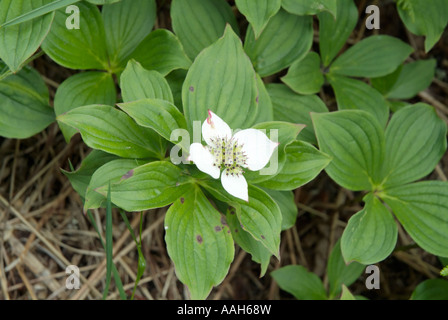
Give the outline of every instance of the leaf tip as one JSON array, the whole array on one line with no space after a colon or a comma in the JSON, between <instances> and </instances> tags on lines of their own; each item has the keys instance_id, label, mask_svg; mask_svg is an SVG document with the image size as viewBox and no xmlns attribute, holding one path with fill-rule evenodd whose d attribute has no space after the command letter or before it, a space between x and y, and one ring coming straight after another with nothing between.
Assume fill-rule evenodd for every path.
<instances>
[{"instance_id":1,"label":"leaf tip","mask_svg":"<svg viewBox=\"0 0 448 320\"><path fill-rule=\"evenodd\" d=\"M308 126L306 124L302 124L296 123L293 125L297 128L298 132L299 133Z\"/></svg>"}]
</instances>

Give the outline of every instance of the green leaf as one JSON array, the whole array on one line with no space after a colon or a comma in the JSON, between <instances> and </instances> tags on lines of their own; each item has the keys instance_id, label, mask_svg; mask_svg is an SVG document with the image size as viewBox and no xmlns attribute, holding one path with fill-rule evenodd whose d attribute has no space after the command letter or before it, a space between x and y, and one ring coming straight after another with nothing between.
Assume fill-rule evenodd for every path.
<instances>
[{"instance_id":1,"label":"green leaf","mask_svg":"<svg viewBox=\"0 0 448 320\"><path fill-rule=\"evenodd\" d=\"M154 131L139 126L128 116L124 113L110 106L100 105L91 105L76 108L64 114L57 117L57 120L76 129L80 132L84 142L91 148L100 150L126 158L162 158L164 153L159 136Z\"/></svg>"},{"instance_id":2,"label":"green leaf","mask_svg":"<svg viewBox=\"0 0 448 320\"><path fill-rule=\"evenodd\" d=\"M13 75L13 73L5 63L0 59L0 81L1 81L11 75Z\"/></svg>"},{"instance_id":3,"label":"green leaf","mask_svg":"<svg viewBox=\"0 0 448 320\"><path fill-rule=\"evenodd\" d=\"M385 96L391 99L410 99L422 91L429 87L434 77L436 66L436 59L430 59L428 60L420 60L404 65L397 80Z\"/></svg>"},{"instance_id":4,"label":"green leaf","mask_svg":"<svg viewBox=\"0 0 448 320\"><path fill-rule=\"evenodd\" d=\"M142 65L134 60L130 60L127 65L120 78L120 85L124 102L128 102L148 98L165 100L172 103L173 101L173 96L169 85L165 78L161 74L156 71L149 71L142 67Z\"/></svg>"},{"instance_id":5,"label":"green leaf","mask_svg":"<svg viewBox=\"0 0 448 320\"><path fill-rule=\"evenodd\" d=\"M342 285L342 294L340 300L356 300L356 299L350 291L345 285Z\"/></svg>"},{"instance_id":6,"label":"green leaf","mask_svg":"<svg viewBox=\"0 0 448 320\"><path fill-rule=\"evenodd\" d=\"M443 257L439 256L438 258L442 265L448 266L448 257ZM443 268L445 269L448 267Z\"/></svg>"},{"instance_id":7,"label":"green leaf","mask_svg":"<svg viewBox=\"0 0 448 320\"><path fill-rule=\"evenodd\" d=\"M141 63L143 67L149 70L156 70L165 76L172 71L178 69L183 69L188 70L192 62L185 53L181 43L177 37L167 29L158 29L153 31L142 41L131 55L131 57Z\"/></svg>"},{"instance_id":8,"label":"green leaf","mask_svg":"<svg viewBox=\"0 0 448 320\"><path fill-rule=\"evenodd\" d=\"M372 78L370 80L372 86L382 94L387 97L387 94L391 89L397 81L403 67L403 65L401 65L393 72L382 77Z\"/></svg>"},{"instance_id":9,"label":"green leaf","mask_svg":"<svg viewBox=\"0 0 448 320\"><path fill-rule=\"evenodd\" d=\"M328 78L331 85L335 93L338 109L341 110L351 109L358 110L363 110L368 112L376 118L383 128L385 128L389 117L389 109L384 97L376 90L367 84L361 81L342 76L331 75Z\"/></svg>"},{"instance_id":10,"label":"green leaf","mask_svg":"<svg viewBox=\"0 0 448 320\"><path fill-rule=\"evenodd\" d=\"M244 48L247 54L250 58L256 71L263 77L269 76L290 66L296 60L302 57L308 52L312 45L313 37L312 18L308 16L297 16L280 9L276 15L272 17L263 31L256 40L252 28L248 28L245 40Z\"/></svg>"},{"instance_id":11,"label":"green leaf","mask_svg":"<svg viewBox=\"0 0 448 320\"><path fill-rule=\"evenodd\" d=\"M270 259L272 255L269 251L261 242L256 240L250 233L241 228L241 225L236 214L235 209L231 207L227 212L226 217L226 221L232 234L234 241L245 251L252 255L252 260L261 264L260 277L264 276L266 272L269 265Z\"/></svg>"},{"instance_id":12,"label":"green leaf","mask_svg":"<svg viewBox=\"0 0 448 320\"><path fill-rule=\"evenodd\" d=\"M300 135L300 140L306 141L312 143L317 143L310 115L310 112L328 112L328 109L323 101L317 95L311 95L303 96L295 93L286 86L282 84L275 84L273 83L266 86L272 101L274 110L274 119L280 121L285 121L302 124L305 124L306 126Z\"/></svg>"},{"instance_id":13,"label":"green leaf","mask_svg":"<svg viewBox=\"0 0 448 320\"><path fill-rule=\"evenodd\" d=\"M369 192L364 198L365 205L363 209L350 218L341 239L341 249L344 259L348 264L352 261L356 261L366 265L374 264L387 258L392 252L397 242L398 228L392 215L376 196Z\"/></svg>"},{"instance_id":14,"label":"green leaf","mask_svg":"<svg viewBox=\"0 0 448 320\"><path fill-rule=\"evenodd\" d=\"M305 128L305 125L282 121L267 121L269 122L264 122L256 124L251 128L257 129L262 131L273 139L273 132L276 131L276 139L279 144L279 149L285 149L291 142L295 141L300 132Z\"/></svg>"},{"instance_id":15,"label":"green leaf","mask_svg":"<svg viewBox=\"0 0 448 320\"><path fill-rule=\"evenodd\" d=\"M166 140L170 141L172 132L177 129L186 129L186 122L182 113L170 102L158 99L144 99L133 102L119 104L118 106L132 118L141 126L153 129L155 131L161 135Z\"/></svg>"},{"instance_id":16,"label":"green leaf","mask_svg":"<svg viewBox=\"0 0 448 320\"><path fill-rule=\"evenodd\" d=\"M251 62L243 51L241 41L229 26L225 32L223 37L202 52L197 58L189 70L182 89L182 96L184 112L190 131L194 120L203 122L208 115L209 108L233 128L246 128L251 126L258 113L258 106L256 100L258 94L256 78Z\"/></svg>"},{"instance_id":17,"label":"green leaf","mask_svg":"<svg viewBox=\"0 0 448 320\"><path fill-rule=\"evenodd\" d=\"M93 174L102 166L107 163L113 160L117 159L117 157L113 155L97 150L92 150L86 158L82 162L80 167L75 171L70 172L60 169L69 180L74 190L83 198L85 198L86 192L90 182Z\"/></svg>"},{"instance_id":18,"label":"green leaf","mask_svg":"<svg viewBox=\"0 0 448 320\"><path fill-rule=\"evenodd\" d=\"M337 12L337 2L339 1L333 0L316 0L312 1L306 0L282 0L282 7L287 11L293 14L300 15L314 15L321 12L326 11L332 14L334 18L336 18Z\"/></svg>"},{"instance_id":19,"label":"green leaf","mask_svg":"<svg viewBox=\"0 0 448 320\"><path fill-rule=\"evenodd\" d=\"M93 4L100 5L110 4L115 3L120 1L122 0L85 0Z\"/></svg>"},{"instance_id":20,"label":"green leaf","mask_svg":"<svg viewBox=\"0 0 448 320\"><path fill-rule=\"evenodd\" d=\"M315 178L331 161L330 157L316 149L313 145L303 141L294 141L286 147L286 161L278 173L270 179L259 183L260 186L271 189L284 191L293 190L307 183Z\"/></svg>"},{"instance_id":21,"label":"green leaf","mask_svg":"<svg viewBox=\"0 0 448 320\"><path fill-rule=\"evenodd\" d=\"M387 104L388 102L389 107L392 112L396 112L405 107L410 105L409 103L401 101L395 100L386 100Z\"/></svg>"},{"instance_id":22,"label":"green leaf","mask_svg":"<svg viewBox=\"0 0 448 320\"><path fill-rule=\"evenodd\" d=\"M55 120L54 111L49 105L49 94L48 89L37 71L31 68L27 67L15 75L11 75L0 81L0 136L11 138L22 139L31 137L44 129Z\"/></svg>"},{"instance_id":23,"label":"green leaf","mask_svg":"<svg viewBox=\"0 0 448 320\"><path fill-rule=\"evenodd\" d=\"M325 11L318 14L319 24L319 45L321 58L324 66L326 67L330 65L330 64L344 45L358 22L358 10L353 0L337 0L336 2L337 10L335 16Z\"/></svg>"},{"instance_id":24,"label":"green leaf","mask_svg":"<svg viewBox=\"0 0 448 320\"><path fill-rule=\"evenodd\" d=\"M76 74L65 80L57 89L54 100L54 106L56 117L77 107L95 104L114 105L116 102L116 91L114 82L111 74L103 72L89 71ZM77 131L73 128L62 123L59 123L60 128L67 142L69 142L71 138Z\"/></svg>"},{"instance_id":25,"label":"green leaf","mask_svg":"<svg viewBox=\"0 0 448 320\"><path fill-rule=\"evenodd\" d=\"M282 214L282 231L290 228L295 225L298 213L298 209L295 202L294 197L294 193L291 191L280 191L269 189L263 189L266 193L270 195L271 197L278 205Z\"/></svg>"},{"instance_id":26,"label":"green leaf","mask_svg":"<svg viewBox=\"0 0 448 320\"><path fill-rule=\"evenodd\" d=\"M112 70L125 66L127 59L145 37L152 31L156 17L156 5L155 0L124 0L113 4L107 4L102 7L102 15L104 22L107 49Z\"/></svg>"},{"instance_id":27,"label":"green leaf","mask_svg":"<svg viewBox=\"0 0 448 320\"><path fill-rule=\"evenodd\" d=\"M280 79L294 91L300 94L305 94L303 95L318 93L321 87L324 83L324 77L320 69L320 58L318 54L314 52L309 52L304 58L296 61L290 67L286 75Z\"/></svg>"},{"instance_id":28,"label":"green leaf","mask_svg":"<svg viewBox=\"0 0 448 320\"><path fill-rule=\"evenodd\" d=\"M342 54L335 60L329 71L334 74L357 77L378 77L386 75L394 71L409 55L413 51L412 47L397 38L386 35L375 35L366 38L357 43Z\"/></svg>"},{"instance_id":29,"label":"green leaf","mask_svg":"<svg viewBox=\"0 0 448 320\"><path fill-rule=\"evenodd\" d=\"M222 222L222 216L210 203L198 187L194 187L183 197L175 201L167 212L165 219L165 226L166 232L165 239L169 256L173 260L177 277L188 287L192 299L205 299L209 294L212 288L222 282L228 271L234 256L234 247L233 240L227 225Z\"/></svg>"},{"instance_id":30,"label":"green leaf","mask_svg":"<svg viewBox=\"0 0 448 320\"><path fill-rule=\"evenodd\" d=\"M94 209L105 206L106 196L97 192L97 189L110 183L115 183L126 177L126 174L130 171L143 164L143 162L135 159L115 159L107 162L97 169L92 174L85 193L84 211L90 209Z\"/></svg>"},{"instance_id":31,"label":"green leaf","mask_svg":"<svg viewBox=\"0 0 448 320\"><path fill-rule=\"evenodd\" d=\"M332 161L325 169L329 176L342 187L355 191L366 190L373 190L382 179L382 166L384 159L384 134L380 124L371 114L361 110L343 110L330 113L312 113L312 117L319 145L321 151L332 157Z\"/></svg>"},{"instance_id":32,"label":"green leaf","mask_svg":"<svg viewBox=\"0 0 448 320\"><path fill-rule=\"evenodd\" d=\"M307 271L305 267L298 265L288 265L272 272L271 275L278 284L281 289L291 294L296 298L300 300L326 300L327 298L326 291L320 278L316 274Z\"/></svg>"},{"instance_id":33,"label":"green leaf","mask_svg":"<svg viewBox=\"0 0 448 320\"><path fill-rule=\"evenodd\" d=\"M131 170L124 175L120 181L112 184L111 189L111 194L112 202L121 208L127 211L140 211L163 207L172 203L191 189L190 178L182 174L182 170L178 167L166 161L154 161ZM106 194L106 186L102 186L96 191L104 195Z\"/></svg>"},{"instance_id":34,"label":"green leaf","mask_svg":"<svg viewBox=\"0 0 448 320\"><path fill-rule=\"evenodd\" d=\"M431 50L434 45L438 42L448 22L448 3L444 0L435 0L431 1L419 0L399 0L397 3L397 9L401 19L407 28L413 33L417 35L422 35L426 36L425 43L425 51L427 52Z\"/></svg>"},{"instance_id":35,"label":"green leaf","mask_svg":"<svg viewBox=\"0 0 448 320\"><path fill-rule=\"evenodd\" d=\"M448 248L446 244L448 240L448 183L439 181L424 181L387 189L382 192L381 196L384 201L391 207L393 212L405 229L416 243L425 250L433 254L448 258Z\"/></svg>"},{"instance_id":36,"label":"green leaf","mask_svg":"<svg viewBox=\"0 0 448 320\"><path fill-rule=\"evenodd\" d=\"M173 0L171 6L171 12L172 26L175 33L181 42L188 56L193 59L205 48L209 46L221 37L225 29L227 24L231 25L234 31L238 34L238 24L230 6L225 0Z\"/></svg>"},{"instance_id":37,"label":"green leaf","mask_svg":"<svg viewBox=\"0 0 448 320\"><path fill-rule=\"evenodd\" d=\"M386 130L386 154L385 163L386 177L383 185L388 187L407 183L422 178L430 173L435 167L445 152L447 147L446 139L447 127L444 121L439 118L433 107L422 103L419 103L414 105L405 107L396 112L392 118Z\"/></svg>"},{"instance_id":38,"label":"green leaf","mask_svg":"<svg viewBox=\"0 0 448 320\"><path fill-rule=\"evenodd\" d=\"M410 299L413 300L448 300L448 281L441 279L429 279L420 283L415 289Z\"/></svg>"},{"instance_id":39,"label":"green leaf","mask_svg":"<svg viewBox=\"0 0 448 320\"><path fill-rule=\"evenodd\" d=\"M279 207L275 201L264 191L256 187L249 185L248 189L249 195L249 201L247 202L239 200L236 200L236 205L234 205L238 219L240 222L243 229L251 234L255 240L260 241L269 251L272 254L279 258L279 250L281 227L281 223L282 215Z\"/></svg>"},{"instance_id":40,"label":"green leaf","mask_svg":"<svg viewBox=\"0 0 448 320\"><path fill-rule=\"evenodd\" d=\"M21 68L25 62L39 47L49 31L53 20L54 14L50 13L37 18L23 22L19 25L10 25L7 27L2 26L0 29L0 57L9 67L15 73ZM0 3L0 25L24 14L50 3L50 0L37 0L33 1L21 0L2 0Z\"/></svg>"},{"instance_id":41,"label":"green leaf","mask_svg":"<svg viewBox=\"0 0 448 320\"><path fill-rule=\"evenodd\" d=\"M398 68L392 73L383 77L373 78L371 80L373 87L382 93L386 98L393 99L409 99L415 96L421 91L425 90L431 83L434 77L436 66L436 61L432 58L427 60L420 60L403 65Z\"/></svg>"},{"instance_id":42,"label":"green leaf","mask_svg":"<svg viewBox=\"0 0 448 320\"><path fill-rule=\"evenodd\" d=\"M260 76L256 74L257 78L258 100L256 100L258 103L259 109L257 117L254 122L255 124L263 122L273 121L274 119L272 102L266 87L263 81Z\"/></svg>"},{"instance_id":43,"label":"green leaf","mask_svg":"<svg viewBox=\"0 0 448 320\"><path fill-rule=\"evenodd\" d=\"M98 8L94 5L84 2L80 2L76 5L79 7L80 29L68 29L66 26L66 21L69 16L64 9L56 11L53 23L50 31L42 44L42 48L49 57L57 63L65 67L73 69L93 69L108 70L110 69L105 38L105 33L102 16Z\"/></svg>"},{"instance_id":44,"label":"green leaf","mask_svg":"<svg viewBox=\"0 0 448 320\"><path fill-rule=\"evenodd\" d=\"M172 92L174 100L174 103L179 110L183 112L182 95L182 87L184 83L187 73L187 71L182 69L177 69L168 74L166 77L167 82L168 82Z\"/></svg>"},{"instance_id":45,"label":"green leaf","mask_svg":"<svg viewBox=\"0 0 448 320\"><path fill-rule=\"evenodd\" d=\"M344 261L341 250L340 243L339 239L334 246L332 250L328 261L327 268L327 273L329 284L329 291L330 299L335 297L340 294L343 285L349 286L359 278L364 271L365 266L356 262L353 262L347 265Z\"/></svg>"},{"instance_id":46,"label":"green leaf","mask_svg":"<svg viewBox=\"0 0 448 320\"><path fill-rule=\"evenodd\" d=\"M252 27L256 38L257 38L266 26L272 16L274 16L279 10L281 8L282 2L281 0L260 0L256 1L250 0L236 0L235 2L238 9L246 18Z\"/></svg>"}]
</instances>

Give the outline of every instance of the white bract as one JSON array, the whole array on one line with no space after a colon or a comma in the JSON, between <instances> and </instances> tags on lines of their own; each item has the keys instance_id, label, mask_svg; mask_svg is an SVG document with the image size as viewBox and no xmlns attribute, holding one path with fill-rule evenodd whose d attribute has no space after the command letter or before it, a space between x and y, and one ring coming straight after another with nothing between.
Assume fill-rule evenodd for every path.
<instances>
[{"instance_id":1,"label":"white bract","mask_svg":"<svg viewBox=\"0 0 448 320\"><path fill-rule=\"evenodd\" d=\"M248 201L248 185L243 173L245 168L254 171L260 170L266 166L279 143L270 140L262 131L255 129L244 129L232 135L232 131L228 125L219 117L209 110L209 115L202 125L202 135L208 146L197 143L191 144L190 149L189 161L193 161L199 170L217 179L221 176L221 182L224 189L230 194L243 200Z\"/></svg>"}]
</instances>

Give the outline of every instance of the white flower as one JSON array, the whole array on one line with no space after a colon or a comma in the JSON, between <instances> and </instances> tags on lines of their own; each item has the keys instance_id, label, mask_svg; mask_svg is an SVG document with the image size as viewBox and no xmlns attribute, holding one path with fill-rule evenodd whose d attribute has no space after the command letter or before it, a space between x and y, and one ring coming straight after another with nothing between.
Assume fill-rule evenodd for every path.
<instances>
[{"instance_id":1,"label":"white flower","mask_svg":"<svg viewBox=\"0 0 448 320\"><path fill-rule=\"evenodd\" d=\"M243 175L244 171L243 168L247 168L252 171L258 171L265 167L269 161L278 143L271 141L262 131L255 129L247 129L239 131L233 135L229 126L219 117L209 110L209 115L202 125L202 135L208 146L197 143L191 144L188 160L194 162L199 170L217 179L221 176L221 182L224 189L230 194L238 198L248 201L248 183Z\"/></svg>"}]
</instances>

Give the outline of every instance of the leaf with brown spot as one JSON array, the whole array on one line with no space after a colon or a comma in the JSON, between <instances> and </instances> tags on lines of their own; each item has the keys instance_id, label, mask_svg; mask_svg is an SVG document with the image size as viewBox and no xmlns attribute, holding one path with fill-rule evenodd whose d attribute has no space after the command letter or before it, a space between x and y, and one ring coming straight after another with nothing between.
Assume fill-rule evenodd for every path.
<instances>
[{"instance_id":1,"label":"leaf with brown spot","mask_svg":"<svg viewBox=\"0 0 448 320\"><path fill-rule=\"evenodd\" d=\"M169 256L174 261L177 278L188 287L192 299L205 299L213 287L219 284L227 274L234 257L234 244L231 234L227 232L218 232L217 228L223 231L229 230L226 226L219 227L222 222L220 213L212 206L199 187L195 186L184 195L183 202L179 199L170 207L166 214L165 223L166 232L165 239Z\"/></svg>"},{"instance_id":2,"label":"leaf with brown spot","mask_svg":"<svg viewBox=\"0 0 448 320\"><path fill-rule=\"evenodd\" d=\"M189 177L182 175L182 170L178 167L167 161L154 161L135 168L133 172L133 176L127 179L123 179L111 185L111 196L112 202L121 208L130 212L146 210L163 207L168 205L179 199L191 188ZM104 195L107 191L107 187L103 185L97 191Z\"/></svg>"}]
</instances>

